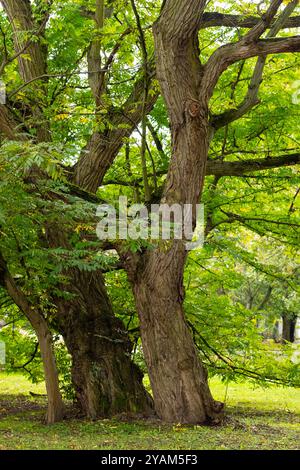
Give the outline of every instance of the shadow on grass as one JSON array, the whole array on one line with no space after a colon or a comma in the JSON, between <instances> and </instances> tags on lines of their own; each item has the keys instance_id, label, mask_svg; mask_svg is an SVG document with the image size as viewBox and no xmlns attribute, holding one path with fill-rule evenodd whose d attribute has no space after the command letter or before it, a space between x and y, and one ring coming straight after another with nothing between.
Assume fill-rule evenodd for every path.
<instances>
[{"instance_id":1,"label":"shadow on grass","mask_svg":"<svg viewBox=\"0 0 300 470\"><path fill-rule=\"evenodd\" d=\"M268 421L272 424L286 423L295 424L300 423L300 413L280 409L266 410L256 409L252 407L246 402L241 402L235 406L227 406L225 412L225 417L223 423L215 427L223 428L230 426L236 429L249 428L249 424L244 423L252 420L256 422L255 428L260 428L266 430L274 431L273 425L265 424L261 424L259 418ZM43 395L23 395L0 395L0 420L8 416L19 415L25 420L34 421L38 420L42 421L47 407L47 398ZM118 415L112 419L121 424L130 423L138 425L151 426L159 425L167 428L171 425L164 424L157 418L153 417L148 419L142 416L128 415ZM78 408L73 404L69 402L66 405L66 420L71 420L75 419L84 420L80 414ZM275 432L280 432L277 427Z\"/></svg>"},{"instance_id":2,"label":"shadow on grass","mask_svg":"<svg viewBox=\"0 0 300 470\"><path fill-rule=\"evenodd\" d=\"M8 416L21 413L31 412L46 411L47 405L47 401L45 397L34 397L23 395L0 395L0 419Z\"/></svg>"},{"instance_id":3,"label":"shadow on grass","mask_svg":"<svg viewBox=\"0 0 300 470\"><path fill-rule=\"evenodd\" d=\"M286 409L275 409L269 410L255 409L252 407L250 407L248 403L239 403L238 405L234 406L227 407L225 412L228 416L240 418L257 418L270 419L273 421L279 421L289 423L300 423L300 413Z\"/></svg>"}]
</instances>

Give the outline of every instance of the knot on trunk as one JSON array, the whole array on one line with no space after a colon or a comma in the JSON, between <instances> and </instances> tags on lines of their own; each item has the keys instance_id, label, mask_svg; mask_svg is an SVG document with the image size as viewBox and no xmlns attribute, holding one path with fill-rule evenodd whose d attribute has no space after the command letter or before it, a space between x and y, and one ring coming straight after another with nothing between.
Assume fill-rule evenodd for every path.
<instances>
[{"instance_id":1,"label":"knot on trunk","mask_svg":"<svg viewBox=\"0 0 300 470\"><path fill-rule=\"evenodd\" d=\"M195 118L200 115L201 111L201 107L200 102L194 99L188 99L186 105L186 109L189 115L193 118Z\"/></svg>"}]
</instances>

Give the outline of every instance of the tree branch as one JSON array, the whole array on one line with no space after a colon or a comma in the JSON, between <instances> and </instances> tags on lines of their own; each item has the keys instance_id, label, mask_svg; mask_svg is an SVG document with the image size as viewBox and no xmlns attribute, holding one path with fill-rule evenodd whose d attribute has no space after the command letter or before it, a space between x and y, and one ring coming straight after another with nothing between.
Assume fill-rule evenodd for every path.
<instances>
[{"instance_id":1,"label":"tree branch","mask_svg":"<svg viewBox=\"0 0 300 470\"><path fill-rule=\"evenodd\" d=\"M124 142L124 138L129 137L140 122L142 118L144 109L143 101L144 91L144 74L137 80L130 95L120 109L113 108L109 113L109 119L113 129L102 132L94 132L87 146L84 150L79 160L73 169L73 182L77 185L90 192L95 192L101 184L106 173L112 164ZM160 93L152 82L155 75L155 65L152 57L149 61L147 69L149 84L149 91L145 109L147 114L151 111Z\"/></svg>"},{"instance_id":2,"label":"tree branch","mask_svg":"<svg viewBox=\"0 0 300 470\"><path fill-rule=\"evenodd\" d=\"M241 176L249 172L253 172L260 171L288 166L296 165L300 163L300 153L293 153L295 154L284 155L277 157L261 159L256 159L241 161L232 162L208 161L207 166L206 175L212 175L221 177L224 176Z\"/></svg>"},{"instance_id":3,"label":"tree branch","mask_svg":"<svg viewBox=\"0 0 300 470\"><path fill-rule=\"evenodd\" d=\"M260 103L258 96L259 89L263 79L263 73L266 62L267 56L260 56L257 60L249 86L247 93L244 99L238 107L227 111L218 116L213 117L211 124L216 130L240 118L250 111L255 106ZM268 34L267 38L275 37L279 32L298 4L298 0L292 0L286 7L282 13L272 25Z\"/></svg>"},{"instance_id":4,"label":"tree branch","mask_svg":"<svg viewBox=\"0 0 300 470\"><path fill-rule=\"evenodd\" d=\"M30 1L28 0L1 0L4 9L8 17L13 32L14 46L19 65L19 72L24 82L28 82L35 78L46 74L47 70L47 48L44 47L43 40L45 25L48 19L48 14L44 14L44 19L41 24L37 24L34 20ZM49 124L43 113L44 103L34 103L32 113L37 131L37 139L39 142L51 140ZM46 80L41 80L38 86L41 91L41 96L47 96L47 89ZM30 57L30 60L22 54L25 49ZM36 101L36 96L40 94L35 93L31 98L32 102ZM29 43L26 39L28 33L30 37Z\"/></svg>"},{"instance_id":5,"label":"tree branch","mask_svg":"<svg viewBox=\"0 0 300 470\"><path fill-rule=\"evenodd\" d=\"M0 0L7 15L14 34L14 41L16 53L10 62L16 58L19 60L20 74L25 82L30 80L35 77L42 75L46 73L46 67L45 54L43 53L40 41L44 27L44 23L37 28L34 22L30 2L29 0L22 0L22 3L18 0ZM24 32L29 33L31 37L28 41L24 40ZM31 60L22 56L26 49L31 58Z\"/></svg>"},{"instance_id":6,"label":"tree branch","mask_svg":"<svg viewBox=\"0 0 300 470\"><path fill-rule=\"evenodd\" d=\"M216 27L248 28L252 28L258 24L261 20L261 18L250 16L224 14L216 12L205 12L202 17L200 28L201 29ZM295 28L300 27L300 16L293 16L288 19L286 23L282 25L282 29ZM270 28L276 20L276 17L271 22L269 26Z\"/></svg>"},{"instance_id":7,"label":"tree branch","mask_svg":"<svg viewBox=\"0 0 300 470\"><path fill-rule=\"evenodd\" d=\"M142 170L143 176L145 199L148 203L151 199L151 191L149 183L148 174L146 154L147 146L147 136L146 113L146 105L148 97L149 91L148 68L148 54L145 37L141 22L140 16L134 0L131 0L132 9L136 20L139 36L139 40L142 53L143 60L144 78L144 82L143 105L141 123L142 130L141 135L141 150L140 148Z\"/></svg>"},{"instance_id":8,"label":"tree branch","mask_svg":"<svg viewBox=\"0 0 300 470\"><path fill-rule=\"evenodd\" d=\"M300 164L300 153L296 153L292 154L284 155L278 157L274 157L262 159L251 159L242 161L228 162L224 161L208 160L206 168L206 176L215 176L216 178L227 177L241 177L250 172L257 172L284 167L293 166ZM115 179L113 180L105 180L102 185L110 185L133 186L133 182ZM83 197L83 199L89 200L88 197L89 194L82 190L78 197ZM138 185L142 183L142 178L140 177L135 179L134 184ZM166 170L157 171L157 176L163 176L166 174ZM92 202L99 202L99 199L92 199Z\"/></svg>"},{"instance_id":9,"label":"tree branch","mask_svg":"<svg viewBox=\"0 0 300 470\"><path fill-rule=\"evenodd\" d=\"M6 105L0 104L0 132L3 136L9 140L22 140L22 141L26 140L26 136L18 131L18 127L21 125L17 123Z\"/></svg>"},{"instance_id":10,"label":"tree branch","mask_svg":"<svg viewBox=\"0 0 300 470\"><path fill-rule=\"evenodd\" d=\"M215 51L206 63L202 79L202 84L199 95L200 101L206 103L211 97L218 80L222 73L231 65L241 60L257 56L265 56L271 54L294 52L300 52L300 36L293 36L292 37L265 39L259 40L256 42L247 43L242 40L235 43L226 44Z\"/></svg>"}]
</instances>

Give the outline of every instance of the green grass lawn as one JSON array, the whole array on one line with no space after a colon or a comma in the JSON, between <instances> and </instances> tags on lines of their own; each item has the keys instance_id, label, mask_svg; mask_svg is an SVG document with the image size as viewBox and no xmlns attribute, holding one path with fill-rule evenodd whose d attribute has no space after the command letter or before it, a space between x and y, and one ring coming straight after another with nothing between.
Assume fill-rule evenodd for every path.
<instances>
[{"instance_id":1,"label":"green grass lawn","mask_svg":"<svg viewBox=\"0 0 300 470\"><path fill-rule=\"evenodd\" d=\"M218 427L188 426L171 426L163 425L158 421L126 421L122 419L92 421L70 419L58 424L47 426L42 423L45 401L43 397L31 397L28 392L45 393L43 384L33 385L20 375L6 375L0 372L0 449L92 449L96 450L107 449L191 450L202 449L300 449L300 390L273 387L268 389L254 388L248 384L229 384L228 389L219 381L213 378L211 385L215 398L223 401L226 394L226 407L227 417L224 424Z\"/></svg>"}]
</instances>

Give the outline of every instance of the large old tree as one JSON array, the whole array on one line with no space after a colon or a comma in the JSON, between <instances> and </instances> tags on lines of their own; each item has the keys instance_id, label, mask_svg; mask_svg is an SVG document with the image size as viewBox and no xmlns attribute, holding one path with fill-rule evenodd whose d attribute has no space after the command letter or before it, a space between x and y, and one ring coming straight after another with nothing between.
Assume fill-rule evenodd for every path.
<instances>
[{"instance_id":1,"label":"large old tree","mask_svg":"<svg viewBox=\"0 0 300 470\"><path fill-rule=\"evenodd\" d=\"M88 67L88 83L93 101L93 127L81 140L75 163L66 169L71 191L85 199L93 198L126 141L126 156L129 152L128 138L137 128L141 136L141 175L146 203L159 199L164 203L196 206L201 199L205 175L215 175L217 185L218 178L299 163L299 153L276 157L229 162L223 161L208 161L209 148L216 131L241 118L258 104L258 93L267 56L271 54L296 52L300 50L300 37L289 36L275 38L283 28L297 26L299 17L290 17L298 2L271 1L267 10L256 17L204 12L208 2L200 0L165 0L160 15L153 27L155 50L156 74L167 110L171 129L171 156L163 188L149 186L145 159L147 143L145 138L147 125L161 153L159 138L145 116L150 113L158 97L153 56L139 16L139 2L130 1L130 16L141 51L142 66L130 90L126 78L126 98L116 103L110 86L111 68L132 28L125 20L120 38L107 47L101 34L107 16L111 15L111 8L105 11L105 1L94 1L91 11L83 5L80 11L81 21L93 25L87 39L83 41L71 67L62 73L59 62L53 65L54 52L47 41L47 24L58 21L51 12L57 2L1 0L13 35L9 39L4 31L2 72L17 61L20 86L9 94L7 104L0 106L0 130L5 139L33 145L50 145L60 137L55 116L65 116L56 109L53 115L49 109L53 104L64 93L75 69L81 64ZM137 251L117 243L108 246L117 248L122 266L126 271L132 286L139 318L143 350L150 378L156 413L166 422L200 423L219 420L222 413L222 404L214 401L209 390L206 371L198 356L190 330L185 319L183 275L187 256L184 240L169 242L168 247L144 248ZM74 295L67 299L48 293L56 307L55 318L72 358L73 383L83 410L91 417L123 411L149 411L152 402L143 388L141 374L130 358L131 344L124 326L114 314L100 269L91 273L73 268L66 271L68 284L60 287ZM222 74L234 63L258 56L245 98L238 106L213 116L209 109L211 98ZM219 46L203 64L199 59L203 48L198 33L206 27L223 26L243 28L238 40ZM60 247L71 250L70 234L56 222L46 224L42 242L50 249ZM47 177L40 169L34 167L23 176L33 186ZM118 15L122 2L115 2L115 22L122 23ZM13 97L20 92L25 93L23 102ZM80 81L72 85L79 89L88 86ZM116 81L122 81L122 76L115 69ZM108 119L103 120L103 109ZM73 139L70 131L66 138Z\"/></svg>"},{"instance_id":2,"label":"large old tree","mask_svg":"<svg viewBox=\"0 0 300 470\"><path fill-rule=\"evenodd\" d=\"M300 37L272 38L261 38L272 23L283 1L272 1L268 9L254 27L237 42L224 45L217 49L204 65L200 63L198 35L207 1L181 1L167 0L163 5L161 15L153 28L157 63L157 74L168 111L172 136L172 155L161 202L169 204L191 204L195 206L201 197L207 162L210 141L216 128L222 121L227 123L246 112L257 100L255 94L267 54L300 51ZM183 277L184 267L187 256L184 241L173 241L172 246L165 250L158 248L138 256L128 255L127 268L132 283L141 325L143 347L150 378L157 413L166 421L195 423L218 419L223 405L214 401L207 384L207 375L198 357L190 332L186 323L183 307L184 296ZM245 104L241 108L209 120L209 102L220 76L231 64L255 56L260 56ZM291 1L272 28L274 37L298 3Z\"/></svg>"},{"instance_id":3,"label":"large old tree","mask_svg":"<svg viewBox=\"0 0 300 470\"><path fill-rule=\"evenodd\" d=\"M57 324L72 358L72 375L77 397L84 412L91 417L126 411L147 411L151 406L151 401L142 384L142 375L138 369L130 360L131 344L122 322L114 316L106 290L101 272L88 273L75 269L68 272L69 285L62 287L74 295L72 301L54 297L50 291L49 295L57 307ZM51 2L37 2L40 7L34 18L30 1L7 0L2 2L13 32L14 53L9 57L5 41L2 70L13 60L17 59L20 77L26 90L26 102L20 109L14 109L13 104L8 101L6 105L0 105L0 123L1 133L8 139L25 141L29 139L38 144L52 141L51 124L47 116L48 92L49 83L47 67L48 54L45 42L45 29L49 17ZM79 188L94 192L106 171L122 146L123 138L130 134L140 120L142 105L134 106L139 102L143 92L143 83L139 79L122 107L124 117L119 110L110 117L113 122L112 130L105 129L102 133L97 130L91 135L87 146L78 162L70 172L69 178ZM90 70L89 79L95 102L96 109L105 87L105 78L99 53L101 42L98 37L87 46L88 65ZM69 247L68 240L69 234L63 232L58 223L46 225L46 241L49 247ZM95 21L99 29L104 13L104 2L99 1L96 8ZM34 168L30 177L33 181L45 177ZM130 128L121 126L122 122L128 123L126 116L133 108ZM147 109L151 108L154 97L147 104ZM103 160L103 164L99 165L99 157ZM34 131L34 136L30 135L30 129Z\"/></svg>"}]
</instances>

